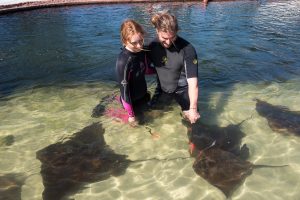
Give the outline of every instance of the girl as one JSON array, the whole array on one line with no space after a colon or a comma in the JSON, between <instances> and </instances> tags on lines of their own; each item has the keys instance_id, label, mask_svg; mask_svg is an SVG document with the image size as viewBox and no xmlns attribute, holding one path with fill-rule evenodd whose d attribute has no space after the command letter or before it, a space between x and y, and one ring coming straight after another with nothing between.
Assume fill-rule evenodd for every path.
<instances>
[{"instance_id":1,"label":"girl","mask_svg":"<svg viewBox=\"0 0 300 200\"><path fill-rule=\"evenodd\" d=\"M143 48L144 42L144 37L145 33L142 27L138 23L130 19L123 22L120 30L123 47L118 57L116 64L116 70L117 78L120 88L121 97L120 98L122 104L124 108L128 114L128 122L132 124L137 124L136 119L134 111L134 108L137 103L141 101L148 101L150 97L147 91L147 86L145 78L145 73L149 74L155 72L154 69L149 69L146 54Z\"/></svg>"}]
</instances>

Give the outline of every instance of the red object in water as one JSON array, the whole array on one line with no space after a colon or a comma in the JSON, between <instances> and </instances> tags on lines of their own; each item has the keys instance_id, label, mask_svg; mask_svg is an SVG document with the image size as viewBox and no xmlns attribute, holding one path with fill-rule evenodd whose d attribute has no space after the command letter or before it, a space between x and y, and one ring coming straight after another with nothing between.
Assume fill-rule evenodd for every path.
<instances>
[{"instance_id":1,"label":"red object in water","mask_svg":"<svg viewBox=\"0 0 300 200\"><path fill-rule=\"evenodd\" d=\"M194 143L190 142L189 145L189 149L190 155L193 155L195 148L195 147Z\"/></svg>"},{"instance_id":2,"label":"red object in water","mask_svg":"<svg viewBox=\"0 0 300 200\"><path fill-rule=\"evenodd\" d=\"M118 108L107 108L104 113L104 115L109 117L112 118L116 119L118 121L122 121L120 122L127 123L128 121L128 115L125 111L124 109Z\"/></svg>"}]
</instances>

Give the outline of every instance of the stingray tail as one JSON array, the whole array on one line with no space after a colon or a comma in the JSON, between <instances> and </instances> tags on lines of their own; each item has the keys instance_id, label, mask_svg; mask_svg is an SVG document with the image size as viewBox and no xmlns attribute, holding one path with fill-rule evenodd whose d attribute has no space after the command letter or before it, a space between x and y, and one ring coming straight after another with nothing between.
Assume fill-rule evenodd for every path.
<instances>
[{"instance_id":1,"label":"stingray tail","mask_svg":"<svg viewBox=\"0 0 300 200\"><path fill-rule=\"evenodd\" d=\"M287 167L290 165L254 165L254 168L276 168Z\"/></svg>"},{"instance_id":2,"label":"stingray tail","mask_svg":"<svg viewBox=\"0 0 300 200\"><path fill-rule=\"evenodd\" d=\"M239 123L236 125L239 127L246 121L253 118L253 113L251 116L243 120Z\"/></svg>"},{"instance_id":3,"label":"stingray tail","mask_svg":"<svg viewBox=\"0 0 300 200\"><path fill-rule=\"evenodd\" d=\"M193 157L187 156L188 157L183 157L167 158L163 158L161 159L153 157L155 158L142 159L136 160L131 160L130 163L137 163L151 161L156 161L160 162L165 161L180 160L183 160L190 159Z\"/></svg>"}]
</instances>

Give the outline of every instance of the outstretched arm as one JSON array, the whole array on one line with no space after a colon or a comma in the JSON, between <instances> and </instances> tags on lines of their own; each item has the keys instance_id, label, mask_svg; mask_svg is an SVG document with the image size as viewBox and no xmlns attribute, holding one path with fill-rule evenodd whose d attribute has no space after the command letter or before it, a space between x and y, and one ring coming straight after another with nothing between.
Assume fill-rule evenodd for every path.
<instances>
[{"instance_id":1,"label":"outstretched arm","mask_svg":"<svg viewBox=\"0 0 300 200\"><path fill-rule=\"evenodd\" d=\"M195 123L200 117L200 115L197 110L198 94L198 63L197 54L194 47L190 44L185 47L185 53L184 55L186 71L187 77L188 87L188 91L190 103L189 111L187 116L191 123Z\"/></svg>"},{"instance_id":2,"label":"outstretched arm","mask_svg":"<svg viewBox=\"0 0 300 200\"><path fill-rule=\"evenodd\" d=\"M199 115L197 108L198 96L198 78L194 77L195 78L189 78L187 79L188 85L188 91L190 103L190 106L188 115L188 119L189 119L191 123L195 123L200 117L200 113Z\"/></svg>"}]
</instances>

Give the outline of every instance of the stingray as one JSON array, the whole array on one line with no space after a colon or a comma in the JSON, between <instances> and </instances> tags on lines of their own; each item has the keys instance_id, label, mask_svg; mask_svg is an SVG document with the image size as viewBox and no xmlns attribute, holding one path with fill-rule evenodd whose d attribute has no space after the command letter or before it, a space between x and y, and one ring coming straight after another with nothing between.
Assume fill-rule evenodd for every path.
<instances>
[{"instance_id":1,"label":"stingray","mask_svg":"<svg viewBox=\"0 0 300 200\"><path fill-rule=\"evenodd\" d=\"M191 144L193 145L192 150L192 155L197 155L199 151L206 149L214 143L214 146L226 151L230 152L241 158L245 160L249 157L249 150L245 143L241 148L241 141L245 134L245 133L241 131L240 126L244 121L240 123L235 125L231 124L225 127L220 127L216 125L206 125L199 121L197 123L193 124L191 129L188 133L189 139Z\"/></svg>"},{"instance_id":2,"label":"stingray","mask_svg":"<svg viewBox=\"0 0 300 200\"><path fill-rule=\"evenodd\" d=\"M58 200L64 198L69 194L73 194L84 187L87 183L97 182L104 180L112 176L118 176L124 174L126 169L128 166L130 161L126 157L128 156L115 154L105 142L103 134L105 133L100 123L95 123L74 134L66 141L50 145L38 151L36 154L37 159L42 163L41 168L41 173L43 180L44 187L43 196L43 200Z\"/></svg>"},{"instance_id":3,"label":"stingray","mask_svg":"<svg viewBox=\"0 0 300 200\"><path fill-rule=\"evenodd\" d=\"M115 153L106 143L103 136L104 130L99 122L91 125L72 135L69 140L50 145L40 150L36 153L36 157L41 161L41 173L43 180L44 187L43 196L43 200L52 200L67 199L67 195L71 195L84 188L86 184L101 181L107 179L112 176L118 176L123 175L130 164L148 161L169 161L179 159L190 159L190 157L182 157L161 159L153 158L130 161L126 155L120 155Z\"/></svg>"},{"instance_id":4,"label":"stingray","mask_svg":"<svg viewBox=\"0 0 300 200\"><path fill-rule=\"evenodd\" d=\"M25 176L22 174L16 174L10 173L12 174L0 174L0 200L21 200L21 188L25 181Z\"/></svg>"},{"instance_id":5,"label":"stingray","mask_svg":"<svg viewBox=\"0 0 300 200\"><path fill-rule=\"evenodd\" d=\"M300 112L298 111L291 111L287 108L282 106L273 105L261 100L257 99L256 100L256 111L262 116L266 118L271 129L274 131L285 134L294 134L298 136L300 136Z\"/></svg>"},{"instance_id":6,"label":"stingray","mask_svg":"<svg viewBox=\"0 0 300 200\"><path fill-rule=\"evenodd\" d=\"M253 169L263 167L284 167L288 165L277 166L259 165L255 165L247 161L241 159L235 155L229 152L216 147L212 147L205 150L200 153L197 157L193 165L194 171L199 175L206 180L211 184L218 188L228 197L229 197L232 193L245 179L248 176L252 173Z\"/></svg>"}]
</instances>

